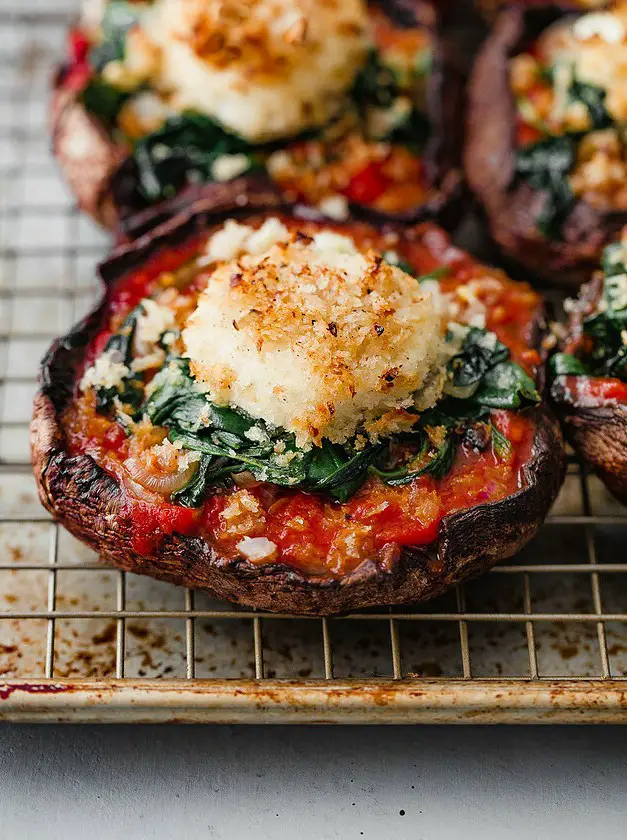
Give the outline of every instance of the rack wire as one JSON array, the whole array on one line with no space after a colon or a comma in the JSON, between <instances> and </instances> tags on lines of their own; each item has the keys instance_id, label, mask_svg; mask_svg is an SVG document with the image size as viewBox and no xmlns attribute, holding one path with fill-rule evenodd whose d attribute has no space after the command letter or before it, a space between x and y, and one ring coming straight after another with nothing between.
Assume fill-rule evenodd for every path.
<instances>
[{"instance_id":1,"label":"rack wire","mask_svg":"<svg viewBox=\"0 0 627 840\"><path fill-rule=\"evenodd\" d=\"M52 521L38 503L29 465L28 425L39 360L51 339L68 328L93 302L96 291L93 266L106 250L107 237L77 212L50 158L45 122L50 68L59 52L74 3L56 4L54 12L34 0L11 9L7 0L0 11L0 272L0 679L1 717L132 719L134 702L143 708L143 719L172 719L247 719L238 702L251 700L248 719L272 719L269 703L304 711L300 719L346 719L349 708L359 720L387 719L373 712L401 699L401 719L429 719L460 720L459 702L469 714L470 696L490 719L516 719L516 714L498 711L521 703L536 720L556 705L557 689L572 702L564 719L575 719L589 697L613 719L622 719L627 671L627 514L572 457L565 486L549 519L529 547L482 578L421 607L368 611L325 620L257 612L210 600L209 596L109 569ZM126 692L114 715L104 708L118 692ZM189 697L199 698L203 709L190 712ZM207 710L213 702L221 706L212 718ZM63 691L75 688L77 701ZM158 686L159 702L150 692Z\"/></svg>"}]
</instances>

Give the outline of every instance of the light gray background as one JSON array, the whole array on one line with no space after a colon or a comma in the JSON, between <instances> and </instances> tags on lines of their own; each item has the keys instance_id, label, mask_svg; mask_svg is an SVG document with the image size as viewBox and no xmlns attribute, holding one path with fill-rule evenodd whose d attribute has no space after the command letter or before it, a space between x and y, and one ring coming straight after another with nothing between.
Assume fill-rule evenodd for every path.
<instances>
[{"instance_id":1,"label":"light gray background","mask_svg":"<svg viewBox=\"0 0 627 840\"><path fill-rule=\"evenodd\" d=\"M119 726L4 726L0 728L0 837L4 840L66 840L70 838L142 840L146 838L231 840L250 837L325 840L332 838L427 840L514 838L552 840L588 838L610 840L627 837L627 800L624 774L627 729L579 727L423 727L368 728Z\"/></svg>"}]
</instances>

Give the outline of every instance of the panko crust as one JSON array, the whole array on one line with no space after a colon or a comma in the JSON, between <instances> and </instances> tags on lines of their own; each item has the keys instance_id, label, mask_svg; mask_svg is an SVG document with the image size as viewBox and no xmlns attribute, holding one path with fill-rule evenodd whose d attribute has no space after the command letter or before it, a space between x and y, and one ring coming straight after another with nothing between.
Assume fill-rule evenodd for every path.
<instances>
[{"instance_id":1,"label":"panko crust","mask_svg":"<svg viewBox=\"0 0 627 840\"><path fill-rule=\"evenodd\" d=\"M485 212L490 234L506 255L538 275L552 280L562 286L572 288L587 280L598 264L601 250L617 233L627 221L627 213L604 213L593 208L582 199L576 203L564 226L562 242L549 240L540 233L536 221L545 199L544 193L523 182L514 183L516 107L509 81L509 59L519 48L532 42L544 28L560 16L559 3L540 9L527 10L517 7L502 12L477 56L468 88L467 132L464 153L465 172L470 187Z\"/></svg>"},{"instance_id":2,"label":"panko crust","mask_svg":"<svg viewBox=\"0 0 627 840\"><path fill-rule=\"evenodd\" d=\"M116 232L119 239L129 239L139 235L221 185L212 182L185 187L175 198L148 206L138 202L135 188L137 176L126 147L112 140L98 120L87 112L77 91L67 85L67 68L61 65L54 75L49 117L52 135L52 149L64 177L82 209L103 227ZM432 0L384 0L381 4L387 14L401 25L421 24L435 31L436 52L428 95L428 109L433 130L423 157L427 173L433 185L428 200L414 210L394 216L359 205L350 205L351 217L410 222L433 219L449 229L457 224L463 213L463 180L461 162L462 139L458 116L462 105L462 76L458 68L454 48L442 33ZM254 188L261 183L269 191L278 189L269 177L256 175L237 179L241 195L245 196L250 182Z\"/></svg>"},{"instance_id":3,"label":"panko crust","mask_svg":"<svg viewBox=\"0 0 627 840\"><path fill-rule=\"evenodd\" d=\"M207 591L216 597L259 609L310 615L329 615L374 606L418 602L435 596L454 584L484 571L496 562L515 553L533 536L562 485L565 463L559 426L546 405L535 410L536 432L530 459L525 468L526 485L507 499L450 515L443 520L437 541L425 548L408 548L384 562L374 558L363 562L356 570L339 580L308 576L285 564L252 565L248 560L223 558L202 539L175 535L165 537L157 550L145 556L133 550L131 527L122 514L123 500L121 487L88 456L69 454L60 418L72 395L73 384L88 342L99 328L107 302L106 291L102 303L67 335L55 341L44 360L31 430L32 461L42 503L68 530L99 552L104 560L116 567ZM133 243L118 247L100 270L107 288L128 269L141 265L156 248L174 245L201 229L239 211L223 197L222 203L205 203L188 210ZM250 213L263 206L263 195L250 201Z\"/></svg>"}]
</instances>

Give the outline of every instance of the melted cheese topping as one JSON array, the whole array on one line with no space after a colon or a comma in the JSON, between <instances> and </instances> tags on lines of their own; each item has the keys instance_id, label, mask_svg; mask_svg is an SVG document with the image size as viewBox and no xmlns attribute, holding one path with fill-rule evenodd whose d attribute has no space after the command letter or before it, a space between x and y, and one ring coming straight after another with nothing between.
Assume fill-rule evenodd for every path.
<instances>
[{"instance_id":1,"label":"melted cheese topping","mask_svg":"<svg viewBox=\"0 0 627 840\"><path fill-rule=\"evenodd\" d=\"M407 414L407 408L423 409L434 404L442 391L444 376L441 360L441 323L428 292L423 291L416 280L372 251L360 252L351 239L326 230L311 238L301 234L290 235L277 219L270 220L258 231L230 222L209 241L208 252L214 251L216 237L228 237L240 256L217 264L182 335L192 373L214 403L233 406L295 434L299 447L310 447L325 438L338 443L348 440L363 426L373 440L414 422L416 416Z\"/></svg>"},{"instance_id":2,"label":"melted cheese topping","mask_svg":"<svg viewBox=\"0 0 627 840\"><path fill-rule=\"evenodd\" d=\"M170 95L170 105L177 110L194 109L214 118L225 127L253 142L288 136L325 123L334 115L364 62L369 42L367 11L363 0L159 0L141 11L141 25L144 32L159 51L161 60L151 68L152 86ZM126 64L134 64L135 38L127 40Z\"/></svg>"}]
</instances>

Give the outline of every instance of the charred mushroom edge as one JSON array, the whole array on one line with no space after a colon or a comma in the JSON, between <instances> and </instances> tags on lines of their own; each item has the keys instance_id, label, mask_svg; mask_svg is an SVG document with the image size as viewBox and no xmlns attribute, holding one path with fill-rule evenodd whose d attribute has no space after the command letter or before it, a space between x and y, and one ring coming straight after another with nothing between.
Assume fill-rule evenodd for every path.
<instances>
[{"instance_id":1,"label":"charred mushroom edge","mask_svg":"<svg viewBox=\"0 0 627 840\"><path fill-rule=\"evenodd\" d=\"M404 549L396 562L386 569L375 559L368 559L341 580L308 576L285 564L252 565L248 560L223 558L198 537L166 536L156 552L144 557L133 550L131 528L120 515L123 499L119 483L100 468L90 456L69 454L61 422L63 410L72 398L74 382L86 347L99 327L108 302L108 289L126 272L142 264L157 248L172 246L226 217L267 210L269 197L264 191L250 195L246 209L236 205L237 184L228 184L131 244L120 245L99 269L106 288L99 306L62 338L56 340L43 361L31 430L32 459L40 496L45 507L76 536L98 551L105 561L130 572L146 574L188 587L207 590L218 598L266 610L300 614L329 615L368 607L421 601L437 595L450 586L484 571L496 562L517 552L533 535L547 513L561 486L565 465L561 434L556 420L544 403L534 410L536 430L530 461L524 467L525 487L505 499L452 514L443 519L437 541L426 547ZM542 317L539 313L537 327L538 339L542 332ZM288 213L294 210L276 203L276 208Z\"/></svg>"}]
</instances>

